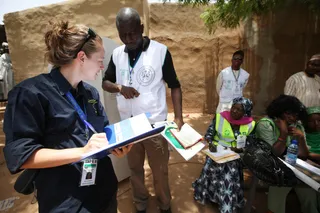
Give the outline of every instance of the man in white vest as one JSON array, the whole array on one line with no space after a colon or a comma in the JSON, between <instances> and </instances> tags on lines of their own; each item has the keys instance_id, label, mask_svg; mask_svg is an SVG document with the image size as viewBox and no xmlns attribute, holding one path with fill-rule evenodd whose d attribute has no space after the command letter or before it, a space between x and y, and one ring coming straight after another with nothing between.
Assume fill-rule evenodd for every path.
<instances>
[{"instance_id":1,"label":"man in white vest","mask_svg":"<svg viewBox=\"0 0 320 213\"><path fill-rule=\"evenodd\" d=\"M117 98L118 107L121 119L126 119L139 114L148 112L151 113L150 121L152 125L154 123L167 120L166 88L165 82L171 90L172 101L174 108L175 121L180 129L183 124L182 113L182 94L179 82L172 61L171 55L166 46L143 36L144 27L140 20L138 12L132 8L122 8L117 15L116 20L116 24L120 39L124 44L114 50L103 80L103 89L112 93L118 93ZM168 181L168 168L169 154L167 142L161 136L149 139L134 145L128 157L128 162L131 172L131 187L134 201L137 212L141 213L146 212L147 204L149 193L144 184L144 167L145 153L147 154L149 164L153 174L155 191L161 212L171 213L170 207L171 197Z\"/></svg>"},{"instance_id":2,"label":"man in white vest","mask_svg":"<svg viewBox=\"0 0 320 213\"><path fill-rule=\"evenodd\" d=\"M231 108L233 99L240 97L243 97L243 90L247 84L249 77L249 73L244 70L245 69L240 68L244 58L244 52L240 50L234 53L231 60L232 64L231 66L224 69L219 73L216 84L216 89L219 96L219 104L215 113L219 113L225 111L229 111Z\"/></svg>"}]
</instances>

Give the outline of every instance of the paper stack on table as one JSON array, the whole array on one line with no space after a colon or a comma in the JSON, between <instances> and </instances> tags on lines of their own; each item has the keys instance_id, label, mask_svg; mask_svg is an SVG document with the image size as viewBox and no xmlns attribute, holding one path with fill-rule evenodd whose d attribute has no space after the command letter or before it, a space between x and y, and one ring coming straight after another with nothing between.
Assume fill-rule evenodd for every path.
<instances>
[{"instance_id":1,"label":"paper stack on table","mask_svg":"<svg viewBox=\"0 0 320 213\"><path fill-rule=\"evenodd\" d=\"M240 155L237 153L233 151L228 148L222 146L218 144L217 147L217 152L210 152L210 150L209 149L203 150L204 153L217 163L224 163L235 160L240 158Z\"/></svg>"},{"instance_id":2,"label":"paper stack on table","mask_svg":"<svg viewBox=\"0 0 320 213\"><path fill-rule=\"evenodd\" d=\"M291 165L286 162L280 158L279 158L282 162L294 172L295 176L306 184L308 185L315 190L319 192L320 192L320 184L314 179L305 174L298 169ZM310 168L311 168L311 165L307 166ZM300 163L299 161L300 165L301 165L301 160ZM303 164L307 162L302 163ZM298 164L298 161L297 162Z\"/></svg>"}]
</instances>

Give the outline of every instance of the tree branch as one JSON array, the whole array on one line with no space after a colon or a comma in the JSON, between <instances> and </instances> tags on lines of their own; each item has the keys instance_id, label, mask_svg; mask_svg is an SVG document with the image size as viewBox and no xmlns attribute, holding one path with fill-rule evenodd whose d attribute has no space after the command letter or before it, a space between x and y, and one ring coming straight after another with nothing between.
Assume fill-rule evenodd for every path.
<instances>
[{"instance_id":1,"label":"tree branch","mask_svg":"<svg viewBox=\"0 0 320 213\"><path fill-rule=\"evenodd\" d=\"M216 0L214 4L211 3L214 1L206 0L178 0L179 3L189 5L198 6L202 5L206 5L207 7L200 17L204 22L207 28L209 33L214 33L218 26L226 28L234 28L238 26L240 22L252 16L258 15L262 15L277 9L285 8L286 4L299 3L304 4L308 6L310 10L317 14L320 12L320 0ZM169 2L172 0L163 0L163 2Z\"/></svg>"}]
</instances>

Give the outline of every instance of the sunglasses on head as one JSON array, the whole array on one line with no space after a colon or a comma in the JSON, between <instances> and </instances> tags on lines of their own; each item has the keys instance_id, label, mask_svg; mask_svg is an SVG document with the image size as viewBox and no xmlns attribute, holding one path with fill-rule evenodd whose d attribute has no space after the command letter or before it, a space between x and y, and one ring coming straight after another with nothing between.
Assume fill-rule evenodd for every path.
<instances>
[{"instance_id":1,"label":"sunglasses on head","mask_svg":"<svg viewBox=\"0 0 320 213\"><path fill-rule=\"evenodd\" d=\"M89 27L87 34L85 42L82 44L77 52L77 54L73 57L76 58L77 56L77 55L82 49L87 42L91 39L97 38L95 37L97 36L96 33L90 28Z\"/></svg>"}]
</instances>

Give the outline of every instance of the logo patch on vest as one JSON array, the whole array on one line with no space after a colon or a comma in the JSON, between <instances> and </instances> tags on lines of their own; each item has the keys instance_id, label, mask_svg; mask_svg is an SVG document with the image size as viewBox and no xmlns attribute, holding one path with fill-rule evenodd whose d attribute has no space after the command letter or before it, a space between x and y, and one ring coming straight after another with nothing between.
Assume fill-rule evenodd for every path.
<instances>
[{"instance_id":1,"label":"logo patch on vest","mask_svg":"<svg viewBox=\"0 0 320 213\"><path fill-rule=\"evenodd\" d=\"M155 78L155 73L154 69L150 66L144 66L140 68L137 73L137 80L140 85L144 86L148 86L152 83Z\"/></svg>"},{"instance_id":2,"label":"logo patch on vest","mask_svg":"<svg viewBox=\"0 0 320 213\"><path fill-rule=\"evenodd\" d=\"M128 71L127 69L120 69L121 76L124 77L127 75Z\"/></svg>"},{"instance_id":3,"label":"logo patch on vest","mask_svg":"<svg viewBox=\"0 0 320 213\"><path fill-rule=\"evenodd\" d=\"M89 99L88 102L90 104L91 104L96 115L98 114L96 106L96 104L98 104L97 100L93 99Z\"/></svg>"},{"instance_id":4,"label":"logo patch on vest","mask_svg":"<svg viewBox=\"0 0 320 213\"><path fill-rule=\"evenodd\" d=\"M231 133L227 128L224 132L224 133L226 136L230 136L231 134Z\"/></svg>"},{"instance_id":5,"label":"logo patch on vest","mask_svg":"<svg viewBox=\"0 0 320 213\"><path fill-rule=\"evenodd\" d=\"M224 82L225 84L224 85L226 90L232 90L232 81L230 80L228 80Z\"/></svg>"}]
</instances>

